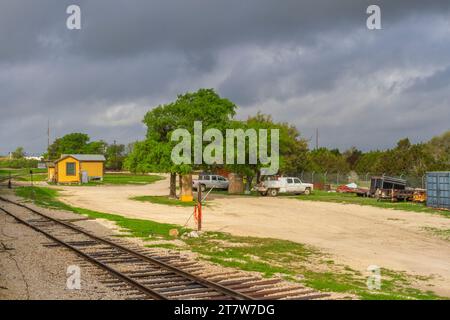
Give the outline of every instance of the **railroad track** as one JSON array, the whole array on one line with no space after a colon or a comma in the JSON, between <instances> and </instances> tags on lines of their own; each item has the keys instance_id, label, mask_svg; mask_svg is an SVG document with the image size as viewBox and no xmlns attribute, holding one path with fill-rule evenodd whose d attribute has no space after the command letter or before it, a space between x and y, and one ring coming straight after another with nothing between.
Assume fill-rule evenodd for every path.
<instances>
[{"instance_id":1,"label":"railroad track","mask_svg":"<svg viewBox=\"0 0 450 320\"><path fill-rule=\"evenodd\" d=\"M263 279L251 276L242 277L242 275L216 272L211 274L197 267L197 262L190 261L183 259L178 255L166 255L156 254L142 248L134 248L106 238L98 236L72 223L54 218L28 206L0 196L1 211L52 240L56 246L63 246L74 252L83 259L105 271L112 277L105 281L112 287L129 292L133 299L154 299L158 300L181 299L238 300L271 299L318 299L330 296L299 285L283 285L281 279ZM21 213L13 212L11 208L6 208L5 205L16 208Z\"/></svg>"}]
</instances>

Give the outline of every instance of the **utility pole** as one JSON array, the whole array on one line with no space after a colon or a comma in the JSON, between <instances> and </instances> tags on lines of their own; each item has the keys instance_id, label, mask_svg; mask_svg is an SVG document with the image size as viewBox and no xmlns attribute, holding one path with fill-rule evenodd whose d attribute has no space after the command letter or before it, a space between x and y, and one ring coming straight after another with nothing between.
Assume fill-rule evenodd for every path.
<instances>
[{"instance_id":1,"label":"utility pole","mask_svg":"<svg viewBox=\"0 0 450 320\"><path fill-rule=\"evenodd\" d=\"M319 147L319 130L320 129L316 128L316 151Z\"/></svg>"},{"instance_id":2,"label":"utility pole","mask_svg":"<svg viewBox=\"0 0 450 320\"><path fill-rule=\"evenodd\" d=\"M117 160L117 149L116 140L114 140L114 169L116 170L118 169Z\"/></svg>"},{"instance_id":3,"label":"utility pole","mask_svg":"<svg viewBox=\"0 0 450 320\"><path fill-rule=\"evenodd\" d=\"M50 160L50 155L49 151L50 143L50 122L48 118L47 136L48 139L47 144L47 150L48 160Z\"/></svg>"}]
</instances>

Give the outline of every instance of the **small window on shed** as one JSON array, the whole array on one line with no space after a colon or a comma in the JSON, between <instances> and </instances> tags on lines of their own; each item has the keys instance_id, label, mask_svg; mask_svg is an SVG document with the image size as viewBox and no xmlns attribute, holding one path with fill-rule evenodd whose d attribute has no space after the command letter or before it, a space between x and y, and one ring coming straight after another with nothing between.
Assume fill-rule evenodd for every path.
<instances>
[{"instance_id":1,"label":"small window on shed","mask_svg":"<svg viewBox=\"0 0 450 320\"><path fill-rule=\"evenodd\" d=\"M67 162L66 165L66 175L69 176L75 176L76 174L75 169L76 165L75 162Z\"/></svg>"}]
</instances>

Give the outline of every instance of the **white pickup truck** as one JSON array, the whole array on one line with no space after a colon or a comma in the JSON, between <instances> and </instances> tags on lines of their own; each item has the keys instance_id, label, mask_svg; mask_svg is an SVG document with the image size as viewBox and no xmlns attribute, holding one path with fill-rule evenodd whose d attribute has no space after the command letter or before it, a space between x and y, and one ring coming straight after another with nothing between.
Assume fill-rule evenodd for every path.
<instances>
[{"instance_id":1,"label":"white pickup truck","mask_svg":"<svg viewBox=\"0 0 450 320\"><path fill-rule=\"evenodd\" d=\"M254 188L262 195L267 196L268 195L274 197L278 195L278 193L283 193L302 194L309 195L313 190L313 184L307 183L303 183L299 178L293 177L268 177Z\"/></svg>"}]
</instances>

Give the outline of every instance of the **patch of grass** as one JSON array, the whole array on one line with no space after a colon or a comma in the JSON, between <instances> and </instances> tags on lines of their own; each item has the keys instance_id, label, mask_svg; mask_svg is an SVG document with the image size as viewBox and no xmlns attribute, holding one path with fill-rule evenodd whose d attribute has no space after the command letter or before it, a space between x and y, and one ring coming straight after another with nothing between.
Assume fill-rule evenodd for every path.
<instances>
[{"instance_id":1,"label":"patch of grass","mask_svg":"<svg viewBox=\"0 0 450 320\"><path fill-rule=\"evenodd\" d=\"M171 239L169 232L170 229L179 228L179 226L170 224L158 223L149 220L131 219L118 215L102 213L82 208L73 207L62 202L57 199L58 194L58 190L54 189L39 187L21 187L16 189L16 195L23 197L32 201L38 205L49 208L64 210L87 216L91 218L100 219L104 219L115 222L119 227L128 231L131 236L147 239L150 237L157 239Z\"/></svg>"},{"instance_id":2,"label":"patch of grass","mask_svg":"<svg viewBox=\"0 0 450 320\"><path fill-rule=\"evenodd\" d=\"M28 168L16 169L7 169L4 168L0 169L0 175L5 176L9 175L10 172L13 175L29 175L30 170L34 171L33 172L33 174L38 174L47 173L47 169Z\"/></svg>"},{"instance_id":3,"label":"patch of grass","mask_svg":"<svg viewBox=\"0 0 450 320\"><path fill-rule=\"evenodd\" d=\"M248 271L259 272L266 276L280 275L292 281L298 281L308 286L321 291L345 293L355 295L362 299L438 299L442 298L431 292L424 292L411 286L416 279L404 273L382 269L382 285L381 290L372 291L367 288L366 275L347 266L339 265L328 259L323 259L323 254L313 248L298 243L277 239L233 236L225 233L207 233L199 238L190 238L185 240L191 251L197 252L206 260L225 266ZM296 280L298 275L304 276L302 280Z\"/></svg>"},{"instance_id":4,"label":"patch of grass","mask_svg":"<svg viewBox=\"0 0 450 320\"><path fill-rule=\"evenodd\" d=\"M423 229L440 238L444 240L450 241L450 229L442 229L431 227L424 227Z\"/></svg>"},{"instance_id":5,"label":"patch of grass","mask_svg":"<svg viewBox=\"0 0 450 320\"><path fill-rule=\"evenodd\" d=\"M376 207L407 211L416 212L421 212L439 214L450 218L450 212L438 210L426 207L424 204L421 204L409 202L400 202L378 201L374 198L363 197L359 197L354 194L349 194L333 192L318 191L314 191L310 196L302 195L294 198L301 200L308 201L312 201L331 202L347 204L356 204L366 206L372 206Z\"/></svg>"},{"instance_id":6,"label":"patch of grass","mask_svg":"<svg viewBox=\"0 0 450 320\"><path fill-rule=\"evenodd\" d=\"M111 185L141 185L150 184L160 180L164 180L164 177L156 175L136 175L132 174L110 173L106 173L103 178L103 181L91 181L87 183L82 184L78 184L66 185L69 186L90 186Z\"/></svg>"},{"instance_id":7,"label":"patch of grass","mask_svg":"<svg viewBox=\"0 0 450 320\"><path fill-rule=\"evenodd\" d=\"M146 245L145 246L145 247L150 248L162 248L172 250L180 250L180 247L176 245L168 243L158 243L160 244Z\"/></svg>"},{"instance_id":8,"label":"patch of grass","mask_svg":"<svg viewBox=\"0 0 450 320\"><path fill-rule=\"evenodd\" d=\"M150 184L160 180L164 180L164 177L156 175L144 175L122 174L111 174L107 173L109 174L105 174L103 183L106 184L132 184L136 185L143 184Z\"/></svg>"},{"instance_id":9,"label":"patch of grass","mask_svg":"<svg viewBox=\"0 0 450 320\"><path fill-rule=\"evenodd\" d=\"M30 170L34 171L33 172L33 181L38 182L47 180L47 169L28 168L16 169L8 169L2 168L4 169L0 169L0 179L4 178L8 178L10 174L12 175L14 180L19 181L31 181Z\"/></svg>"},{"instance_id":10,"label":"patch of grass","mask_svg":"<svg viewBox=\"0 0 450 320\"><path fill-rule=\"evenodd\" d=\"M252 191L248 194L243 193L231 194L227 190L213 189L211 192L211 194L215 194L227 196L240 196L255 197L260 195L257 192L253 191ZM205 192L203 193L205 193L209 191L209 189Z\"/></svg>"},{"instance_id":11,"label":"patch of grass","mask_svg":"<svg viewBox=\"0 0 450 320\"><path fill-rule=\"evenodd\" d=\"M36 187L26 186L28 187L20 187L15 190L16 195L32 201L37 204L37 205L54 209L58 209L67 210L71 211L69 206L57 200L58 193L57 189L46 188Z\"/></svg>"},{"instance_id":12,"label":"patch of grass","mask_svg":"<svg viewBox=\"0 0 450 320\"><path fill-rule=\"evenodd\" d=\"M32 176L33 182L39 182L46 181L48 177L48 175L46 174L33 174L33 178ZM31 182L31 177L29 174L28 176L24 176L15 178L15 180L20 181L27 182Z\"/></svg>"},{"instance_id":13,"label":"patch of grass","mask_svg":"<svg viewBox=\"0 0 450 320\"><path fill-rule=\"evenodd\" d=\"M291 263L302 261L306 262L307 258L317 253L313 249L300 244L288 241L267 238L245 237L233 236L226 233L208 232L197 238L189 238L185 240L191 250L199 254L208 260L224 266L232 267L236 267L243 270L259 272L266 276L271 276L275 274L295 275L295 271L285 267Z\"/></svg>"},{"instance_id":14,"label":"patch of grass","mask_svg":"<svg viewBox=\"0 0 450 320\"><path fill-rule=\"evenodd\" d=\"M82 208L72 207L72 212L84 215L92 218L109 220L114 222L125 231L129 232L130 236L137 237L147 240L150 239L160 240L161 239L172 239L168 232L172 229L179 228L179 226L170 224L159 223L148 220L134 219L125 218L119 215L108 214L94 211Z\"/></svg>"},{"instance_id":15,"label":"patch of grass","mask_svg":"<svg viewBox=\"0 0 450 320\"><path fill-rule=\"evenodd\" d=\"M331 292L337 292L355 295L363 299L443 299L429 291L425 292L415 288L414 284L418 281L425 281L430 279L420 279L402 272L396 272L385 269L381 270L382 281L381 290L375 291L368 290L366 282L367 276L356 270L336 263L327 256L312 247L290 241L266 238L234 236L226 233L218 232L206 232L197 238L177 238L177 244L170 242L169 230L177 227L181 234L191 230L175 225L155 222L146 220L126 218L118 215L110 214L69 206L58 200L58 190L46 188L30 187L23 187L16 190L17 195L32 200L39 205L47 207L66 210L93 218L100 218L115 222L120 228L125 230L132 236L142 238L146 240L158 240L147 246L165 248L177 250L188 250L198 253L200 258L223 266L261 273L266 276L278 275L293 281L297 281L317 290ZM184 245L180 246L180 241L184 241ZM158 243L162 239L166 241Z\"/></svg>"},{"instance_id":16,"label":"patch of grass","mask_svg":"<svg viewBox=\"0 0 450 320\"><path fill-rule=\"evenodd\" d=\"M195 206L196 202L195 201L185 202L182 201L177 199L170 198L166 196L137 196L139 197L134 197L129 199L144 202L149 202L157 204L167 205L172 206L191 207Z\"/></svg>"},{"instance_id":17,"label":"patch of grass","mask_svg":"<svg viewBox=\"0 0 450 320\"><path fill-rule=\"evenodd\" d=\"M252 197L261 197L261 195L256 191L251 191L250 193L246 194L247 193L242 193L230 194L227 190L223 190L213 189L210 194L214 194L228 196L233 196ZM277 195L279 196L277 197L294 197L294 195L293 194L285 193L281 193Z\"/></svg>"}]
</instances>

